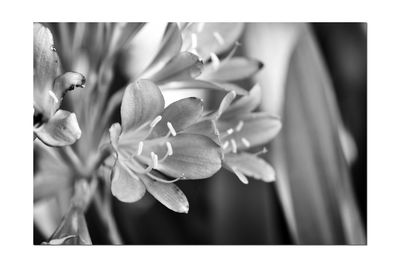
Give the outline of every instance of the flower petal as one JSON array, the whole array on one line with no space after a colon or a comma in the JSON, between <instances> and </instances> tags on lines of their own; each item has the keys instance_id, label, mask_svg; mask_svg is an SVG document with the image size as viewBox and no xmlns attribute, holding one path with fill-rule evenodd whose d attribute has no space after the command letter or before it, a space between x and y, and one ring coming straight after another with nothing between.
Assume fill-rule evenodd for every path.
<instances>
[{"instance_id":1,"label":"flower petal","mask_svg":"<svg viewBox=\"0 0 400 267\"><path fill-rule=\"evenodd\" d=\"M110 141L113 147L117 152L118 150L118 144L119 138L121 134L121 125L119 123L115 123L109 128L110 140Z\"/></svg>"},{"instance_id":2,"label":"flower petal","mask_svg":"<svg viewBox=\"0 0 400 267\"><path fill-rule=\"evenodd\" d=\"M49 29L38 23L34 23L34 40L33 44L34 54L34 104L39 113L44 113L47 118L51 116L52 103L52 99L48 92L52 89L54 80L58 76L59 58L55 50L53 37Z\"/></svg>"},{"instance_id":3,"label":"flower petal","mask_svg":"<svg viewBox=\"0 0 400 267\"><path fill-rule=\"evenodd\" d=\"M167 139L171 144L174 153L163 161L158 163L158 170L166 175L176 178L180 177L184 177L188 179L197 179L208 178L217 172L221 166L221 151L218 145L210 139L204 136L195 134L188 134L184 133ZM159 155L164 155L167 151L166 146L147 146L145 145L146 153L150 155L150 150Z\"/></svg>"},{"instance_id":4,"label":"flower petal","mask_svg":"<svg viewBox=\"0 0 400 267\"><path fill-rule=\"evenodd\" d=\"M63 98L67 91L73 90L77 87L81 87L81 88L85 87L86 80L85 76L79 73L75 72L67 72L57 77L54 82L53 91L59 100Z\"/></svg>"},{"instance_id":5,"label":"flower petal","mask_svg":"<svg viewBox=\"0 0 400 267\"><path fill-rule=\"evenodd\" d=\"M218 144L222 143L220 141L218 129L217 129L215 121L214 121L210 119L205 119L185 129L184 132L187 133L198 134L206 136L212 140L217 144Z\"/></svg>"},{"instance_id":6,"label":"flower petal","mask_svg":"<svg viewBox=\"0 0 400 267\"><path fill-rule=\"evenodd\" d=\"M146 187L147 191L157 199L157 200L168 208L176 212L183 213L188 213L189 208L189 204L187 199L183 192L173 183L165 183L159 182L144 175L141 178ZM158 177L162 174L157 174Z\"/></svg>"},{"instance_id":7,"label":"flower petal","mask_svg":"<svg viewBox=\"0 0 400 267\"><path fill-rule=\"evenodd\" d=\"M243 152L238 154L230 153L225 154L224 162L224 166L230 170L235 172L239 178L245 183L240 176L240 174L243 174L265 182L270 182L275 181L275 172L271 165L270 165L265 161L255 155Z\"/></svg>"},{"instance_id":8,"label":"flower petal","mask_svg":"<svg viewBox=\"0 0 400 267\"><path fill-rule=\"evenodd\" d=\"M203 63L199 57L189 52L181 52L170 61L166 66L151 77L151 80L158 83L166 83L167 81L178 80L186 80L194 78L200 75L203 68Z\"/></svg>"},{"instance_id":9,"label":"flower petal","mask_svg":"<svg viewBox=\"0 0 400 267\"><path fill-rule=\"evenodd\" d=\"M74 113L62 110L58 110L50 119L47 123L45 123L38 128L34 128L34 132L38 138L46 144L50 146L63 146L70 145L74 143L79 139L81 135L81 131L79 127L77 119Z\"/></svg>"},{"instance_id":10,"label":"flower petal","mask_svg":"<svg viewBox=\"0 0 400 267\"><path fill-rule=\"evenodd\" d=\"M220 84L215 83L202 80L196 80L193 79L189 80L177 81L169 82L160 85L160 88L164 90L188 89L212 90L223 91L234 91L239 95L243 95L247 94L247 91L246 91L241 88L237 86L227 86Z\"/></svg>"},{"instance_id":11,"label":"flower petal","mask_svg":"<svg viewBox=\"0 0 400 267\"><path fill-rule=\"evenodd\" d=\"M199 78L206 80L210 80L220 82L241 80L250 77L259 71L263 66L261 62L257 60L240 57L234 57L220 64L218 68L214 69L212 66L208 66L204 71Z\"/></svg>"},{"instance_id":12,"label":"flower petal","mask_svg":"<svg viewBox=\"0 0 400 267\"><path fill-rule=\"evenodd\" d=\"M221 117L221 119L230 118L238 116L247 113L251 112L259 106L261 102L261 88L258 83L252 88L247 96L244 96L239 99L229 106Z\"/></svg>"},{"instance_id":13,"label":"flower petal","mask_svg":"<svg viewBox=\"0 0 400 267\"><path fill-rule=\"evenodd\" d=\"M164 136L168 133L169 129L167 126L167 122L170 122L173 126L176 132L178 132L197 122L201 116L203 111L203 104L202 100L194 97L189 97L177 101L169 105L164 111L161 115L162 117L161 121L155 126L152 132L151 138L159 137Z\"/></svg>"},{"instance_id":14,"label":"flower petal","mask_svg":"<svg viewBox=\"0 0 400 267\"><path fill-rule=\"evenodd\" d=\"M158 115L164 110L164 99L159 88L155 84L149 80L140 80L133 83L129 84L125 90L121 106L121 117L122 131L125 132L131 128L135 129L139 126L153 119Z\"/></svg>"},{"instance_id":15,"label":"flower petal","mask_svg":"<svg viewBox=\"0 0 400 267\"><path fill-rule=\"evenodd\" d=\"M221 120L217 122L218 128L220 132L223 132L238 125L243 120L243 125L241 131L235 131L228 137L236 140L238 150L245 149L267 143L273 139L279 132L281 128L281 124L280 120L276 117L272 116L267 113L262 112L253 113L247 114L233 118L230 120L223 121ZM242 138L248 141L244 143Z\"/></svg>"},{"instance_id":16,"label":"flower petal","mask_svg":"<svg viewBox=\"0 0 400 267\"><path fill-rule=\"evenodd\" d=\"M184 30L182 34L184 42L182 48L187 49L194 48L203 60L207 60L210 56L211 53L219 54L219 53L223 52L232 46L234 43L240 36L244 28L244 23L204 23L200 30L199 23L194 23ZM195 48L193 43L192 34L197 35Z\"/></svg>"},{"instance_id":17,"label":"flower petal","mask_svg":"<svg viewBox=\"0 0 400 267\"><path fill-rule=\"evenodd\" d=\"M182 38L178 27L176 23L169 23L167 27L166 32L162 41L161 47L149 66L141 76L141 77L145 78L149 78L159 71L163 69L168 62L175 56L179 53L182 45Z\"/></svg>"},{"instance_id":18,"label":"flower petal","mask_svg":"<svg viewBox=\"0 0 400 267\"><path fill-rule=\"evenodd\" d=\"M114 196L123 202L135 202L141 199L144 195L146 191L145 187L142 181L131 171L123 164L117 161L113 169L112 175L111 186L111 191Z\"/></svg>"},{"instance_id":19,"label":"flower petal","mask_svg":"<svg viewBox=\"0 0 400 267\"><path fill-rule=\"evenodd\" d=\"M224 113L226 109L228 109L233 100L235 99L236 95L235 91L231 91L226 95L225 96L220 103L218 110L216 111L214 116L215 116L216 120L217 119Z\"/></svg>"}]
</instances>

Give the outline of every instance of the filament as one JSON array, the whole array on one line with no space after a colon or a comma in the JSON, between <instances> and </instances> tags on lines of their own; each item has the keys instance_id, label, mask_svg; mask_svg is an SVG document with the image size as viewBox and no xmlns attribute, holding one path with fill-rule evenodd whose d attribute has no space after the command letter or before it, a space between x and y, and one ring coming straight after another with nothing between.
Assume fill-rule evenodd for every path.
<instances>
[{"instance_id":1,"label":"filament","mask_svg":"<svg viewBox=\"0 0 400 267\"><path fill-rule=\"evenodd\" d=\"M224 45L225 42L222 36L221 36L219 32L213 32L213 34L215 38L220 45Z\"/></svg>"}]
</instances>

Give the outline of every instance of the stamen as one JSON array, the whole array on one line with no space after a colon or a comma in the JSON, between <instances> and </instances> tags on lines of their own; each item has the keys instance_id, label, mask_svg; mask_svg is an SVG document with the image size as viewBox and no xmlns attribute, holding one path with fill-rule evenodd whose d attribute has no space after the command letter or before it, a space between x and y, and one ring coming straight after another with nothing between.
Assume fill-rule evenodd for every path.
<instances>
[{"instance_id":1,"label":"stamen","mask_svg":"<svg viewBox=\"0 0 400 267\"><path fill-rule=\"evenodd\" d=\"M55 103L58 103L59 101L57 97L53 91L51 89L50 91L49 89L48 94L54 99Z\"/></svg>"},{"instance_id":2,"label":"stamen","mask_svg":"<svg viewBox=\"0 0 400 267\"><path fill-rule=\"evenodd\" d=\"M227 134L230 135L235 131L231 128L227 130Z\"/></svg>"},{"instance_id":3,"label":"stamen","mask_svg":"<svg viewBox=\"0 0 400 267\"><path fill-rule=\"evenodd\" d=\"M160 115L158 116L151 122L150 127L152 128L156 126L158 122L160 122L162 120L162 116Z\"/></svg>"},{"instance_id":4,"label":"stamen","mask_svg":"<svg viewBox=\"0 0 400 267\"><path fill-rule=\"evenodd\" d=\"M242 127L243 129L244 123L241 119L241 122L240 120L237 126L236 125L236 130L237 132L241 131Z\"/></svg>"},{"instance_id":5,"label":"stamen","mask_svg":"<svg viewBox=\"0 0 400 267\"><path fill-rule=\"evenodd\" d=\"M168 151L167 153L169 157L170 156L173 155L173 151L171 143L167 141L166 144Z\"/></svg>"},{"instance_id":6,"label":"stamen","mask_svg":"<svg viewBox=\"0 0 400 267\"><path fill-rule=\"evenodd\" d=\"M220 45L224 45L225 42L222 36L221 36L219 32L213 32L213 34L215 38Z\"/></svg>"},{"instance_id":7,"label":"stamen","mask_svg":"<svg viewBox=\"0 0 400 267\"><path fill-rule=\"evenodd\" d=\"M144 145L143 141L140 141L138 145L138 147L137 156L141 155L141 154L143 150L143 145Z\"/></svg>"},{"instance_id":8,"label":"stamen","mask_svg":"<svg viewBox=\"0 0 400 267\"><path fill-rule=\"evenodd\" d=\"M197 35L194 33L191 34L192 48L195 49L197 48L198 41L197 43Z\"/></svg>"},{"instance_id":9,"label":"stamen","mask_svg":"<svg viewBox=\"0 0 400 267\"><path fill-rule=\"evenodd\" d=\"M151 156L153 164L153 168L156 169L158 168L158 155L153 152L151 152Z\"/></svg>"},{"instance_id":10,"label":"stamen","mask_svg":"<svg viewBox=\"0 0 400 267\"><path fill-rule=\"evenodd\" d=\"M242 137L241 140L241 141L248 149L250 147L250 143L246 138Z\"/></svg>"},{"instance_id":11,"label":"stamen","mask_svg":"<svg viewBox=\"0 0 400 267\"><path fill-rule=\"evenodd\" d=\"M233 138L231 139L230 140L232 147L232 151L233 153L237 153L237 143L236 142Z\"/></svg>"},{"instance_id":12,"label":"stamen","mask_svg":"<svg viewBox=\"0 0 400 267\"><path fill-rule=\"evenodd\" d=\"M167 127L168 127L170 131L173 136L176 136L176 132L174 128L170 122L167 122Z\"/></svg>"},{"instance_id":13,"label":"stamen","mask_svg":"<svg viewBox=\"0 0 400 267\"><path fill-rule=\"evenodd\" d=\"M153 179L159 182L164 183L173 183L182 179L182 177L179 177L172 180L166 180L159 178L156 176L150 173L146 174Z\"/></svg>"},{"instance_id":14,"label":"stamen","mask_svg":"<svg viewBox=\"0 0 400 267\"><path fill-rule=\"evenodd\" d=\"M211 62L214 69L218 69L219 65L220 65L220 61L216 54L214 53L210 53L211 61L213 62Z\"/></svg>"},{"instance_id":15,"label":"stamen","mask_svg":"<svg viewBox=\"0 0 400 267\"><path fill-rule=\"evenodd\" d=\"M229 145L229 141L225 141L222 147L225 151L226 147L227 149Z\"/></svg>"},{"instance_id":16,"label":"stamen","mask_svg":"<svg viewBox=\"0 0 400 267\"><path fill-rule=\"evenodd\" d=\"M261 151L254 153L255 156L257 156L261 154L267 153L268 150L264 147L263 148Z\"/></svg>"}]
</instances>

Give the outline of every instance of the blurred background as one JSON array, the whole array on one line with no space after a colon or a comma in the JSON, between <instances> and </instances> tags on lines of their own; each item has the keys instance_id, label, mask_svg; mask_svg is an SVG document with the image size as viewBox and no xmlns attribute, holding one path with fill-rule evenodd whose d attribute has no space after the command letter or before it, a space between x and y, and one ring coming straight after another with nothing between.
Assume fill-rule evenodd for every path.
<instances>
[{"instance_id":1,"label":"blurred background","mask_svg":"<svg viewBox=\"0 0 400 267\"><path fill-rule=\"evenodd\" d=\"M261 244L269 245L310 244L366 244L367 214L366 132L367 74L367 25L363 23L315 23L311 24L291 23L247 23L240 40L241 45L237 53L261 60L265 67L251 80L240 82L244 88L249 88L257 81L263 89L263 99L260 109L280 117L283 125L281 133L267 146L269 151L264 157L276 168L277 179L275 183L266 183L252 179L248 185L243 185L234 175L223 170L210 179L180 182L176 183L185 193L190 203L190 214L177 214L167 209L147 194L141 201L132 204L122 203L113 197L113 211L120 234L125 244ZM85 216L93 244L110 244L93 206L90 206ZM35 223L34 243L39 244L46 239ZM210 98L211 104L217 105L223 95L214 93Z\"/></svg>"}]
</instances>

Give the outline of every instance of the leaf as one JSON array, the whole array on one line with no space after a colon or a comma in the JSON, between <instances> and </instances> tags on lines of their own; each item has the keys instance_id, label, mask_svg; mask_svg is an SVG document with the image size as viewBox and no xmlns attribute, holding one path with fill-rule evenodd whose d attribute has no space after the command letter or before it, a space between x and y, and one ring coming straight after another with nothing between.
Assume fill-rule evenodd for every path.
<instances>
[{"instance_id":1,"label":"leaf","mask_svg":"<svg viewBox=\"0 0 400 267\"><path fill-rule=\"evenodd\" d=\"M304 244L365 244L365 233L353 192L350 173L340 143L338 129L340 117L330 80L320 52L310 30L308 28L297 44L291 57L287 76L283 117L284 127L271 150L274 151L274 165L278 175L277 183L279 195L285 201L283 206L292 226L293 235L297 243Z\"/></svg>"}]
</instances>

